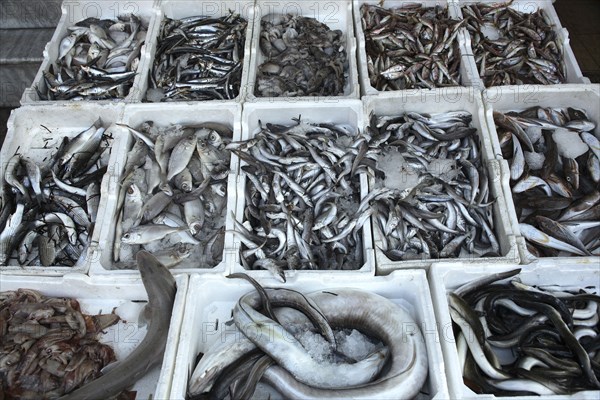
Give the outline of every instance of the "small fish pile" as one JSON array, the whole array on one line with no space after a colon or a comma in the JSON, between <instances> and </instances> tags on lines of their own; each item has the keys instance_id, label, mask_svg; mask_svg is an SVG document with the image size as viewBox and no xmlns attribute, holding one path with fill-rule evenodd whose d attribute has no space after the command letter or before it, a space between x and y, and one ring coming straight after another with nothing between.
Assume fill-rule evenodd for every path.
<instances>
[{"instance_id":1,"label":"small fish pile","mask_svg":"<svg viewBox=\"0 0 600 400\"><path fill-rule=\"evenodd\" d=\"M228 100L236 98L240 92L247 21L231 11L228 15L218 18L196 16L177 20L166 18L162 21L153 67L149 79L150 86L146 96L146 101Z\"/></svg>"},{"instance_id":2,"label":"small fish pile","mask_svg":"<svg viewBox=\"0 0 600 400\"><path fill-rule=\"evenodd\" d=\"M228 147L247 163L241 169L246 179L245 195L244 223L236 222L235 232L240 238L245 247L240 249L242 262L246 269L268 268L275 275L285 280L282 269L360 269L363 262L361 228L370 216L370 210L361 202L360 185L358 172L364 171L364 167L360 168L360 149L366 150L366 139L351 128L330 124L309 124L298 119L296 124L288 126L267 123L253 138L241 142L231 143Z\"/></svg>"},{"instance_id":3,"label":"small fish pile","mask_svg":"<svg viewBox=\"0 0 600 400\"><path fill-rule=\"evenodd\" d=\"M190 258L188 267L214 267L221 261L224 244L224 230L227 201L227 180L230 170L230 152L224 148L232 139L232 130L220 124L210 123L193 126L172 125L165 128L159 128L150 120L140 126L138 130L125 126L134 139L125 164L120 184L113 256L116 269L135 269L135 254L142 248L151 252L166 267L175 267Z\"/></svg>"},{"instance_id":4,"label":"small fish pile","mask_svg":"<svg viewBox=\"0 0 600 400\"><path fill-rule=\"evenodd\" d=\"M140 19L132 14L126 16L119 16L117 20L88 18L68 28L70 33L61 40L58 59L43 76L47 91L42 92L40 87L36 88L41 100L88 100L121 99L127 96L134 80L139 63L141 48L145 41L147 30Z\"/></svg>"},{"instance_id":5,"label":"small fish pile","mask_svg":"<svg viewBox=\"0 0 600 400\"><path fill-rule=\"evenodd\" d=\"M56 152L48 148L48 157L40 162L33 161L24 154L17 153L8 160L4 167L4 175L0 187L0 265L41 266L79 266L85 262L99 206L101 181L106 172L110 156L112 139L107 134L102 122L99 118L91 127L72 138L61 137ZM46 147L55 140L55 134L49 131L49 137L44 139Z\"/></svg>"},{"instance_id":6,"label":"small fish pile","mask_svg":"<svg viewBox=\"0 0 600 400\"><path fill-rule=\"evenodd\" d=\"M480 278L467 283L448 295L450 315L454 324L459 361L465 384L476 393L493 394L497 396L569 395L582 391L600 389L600 354L598 340L600 329L598 310L599 296L586 288L565 290L558 287L535 287L521 283L518 277L498 283L519 273L519 269Z\"/></svg>"},{"instance_id":7,"label":"small fish pile","mask_svg":"<svg viewBox=\"0 0 600 400\"><path fill-rule=\"evenodd\" d=\"M313 18L298 16L288 15L268 15L262 19L259 45L262 53L267 59L258 66L256 80L256 97L277 97L284 96L288 97L309 96L338 96L343 94L345 84L348 78L348 61L344 33L339 30L332 30L326 25Z\"/></svg>"},{"instance_id":8,"label":"small fish pile","mask_svg":"<svg viewBox=\"0 0 600 400\"><path fill-rule=\"evenodd\" d=\"M419 88L431 88L447 86L459 86L459 70L461 57L456 36L464 22L448 18L448 7L424 7L419 4L410 4L395 8L387 9L377 5L364 3L361 7L361 20L365 38L368 73L371 85L379 91Z\"/></svg>"},{"instance_id":9,"label":"small fish pile","mask_svg":"<svg viewBox=\"0 0 600 400\"><path fill-rule=\"evenodd\" d=\"M596 126L582 110L571 108L550 108L534 107L520 112L494 113L494 119L503 156L510 163L510 183L521 234L526 238L529 252L537 257L564 255L600 255L600 142L593 132Z\"/></svg>"},{"instance_id":10,"label":"small fish pile","mask_svg":"<svg viewBox=\"0 0 600 400\"><path fill-rule=\"evenodd\" d=\"M187 397L194 399L206 397L224 399L251 398L259 382L265 383L285 398L362 398L377 399L414 398L426 381L428 365L425 342L418 325L406 309L384 297L357 289L339 289L321 290L306 294L286 288L264 288L244 274L233 274L230 278L244 277L252 282L257 290L246 294L238 300L232 312L232 319L224 324L229 326L201 358L189 380ZM306 333L321 338L323 352L315 351L315 342L306 340ZM361 345L344 346L354 335ZM349 336L342 329L353 331Z\"/></svg>"},{"instance_id":11,"label":"small fish pile","mask_svg":"<svg viewBox=\"0 0 600 400\"><path fill-rule=\"evenodd\" d=\"M367 197L373 210L373 223L382 241L382 251L392 261L438 258L500 256L500 245L495 235L492 202L489 198L488 173L480 155L480 144L476 129L469 126L472 118L469 112L459 111L430 115L411 112L398 116L371 116L368 132L371 138L369 144L377 156L375 184Z\"/></svg>"},{"instance_id":12,"label":"small fish pile","mask_svg":"<svg viewBox=\"0 0 600 400\"><path fill-rule=\"evenodd\" d=\"M116 359L113 349L109 346L98 341L97 337L103 330L119 321L119 317L115 314L95 315L84 315L77 300L65 298L49 297L29 288L0 292L0 384L4 399L51 399L59 397L74 390L97 377L102 369Z\"/></svg>"},{"instance_id":13,"label":"small fish pile","mask_svg":"<svg viewBox=\"0 0 600 400\"><path fill-rule=\"evenodd\" d=\"M461 10L467 22L466 26L471 38L472 49L480 77L486 87L505 85L540 84L558 84L566 82L563 51L553 26L549 24L543 9L539 8L534 13L524 13L511 8L512 0L506 3L493 4L487 3L476 3L463 6Z\"/></svg>"}]
</instances>

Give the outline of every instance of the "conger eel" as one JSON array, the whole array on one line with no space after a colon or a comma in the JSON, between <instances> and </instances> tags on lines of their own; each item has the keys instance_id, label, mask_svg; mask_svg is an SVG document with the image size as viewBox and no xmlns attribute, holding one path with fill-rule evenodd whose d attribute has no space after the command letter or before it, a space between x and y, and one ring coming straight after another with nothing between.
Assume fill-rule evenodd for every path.
<instances>
[{"instance_id":1,"label":"conger eel","mask_svg":"<svg viewBox=\"0 0 600 400\"><path fill-rule=\"evenodd\" d=\"M271 366L265 372L263 379L272 386L281 394L287 398L319 399L328 398L358 399L356 398L371 399L411 398L419 392L427 377L428 365L427 351L423 336L416 322L405 309L379 295L354 289L335 289L313 293L307 296L316 303L331 325L340 328L355 328L366 334L382 341L389 349L390 364L381 377L369 383L349 387L327 388L319 388L300 382L291 374L279 366ZM262 349L269 354L269 345ZM321 374L318 369L314 374Z\"/></svg>"},{"instance_id":2,"label":"conger eel","mask_svg":"<svg viewBox=\"0 0 600 400\"><path fill-rule=\"evenodd\" d=\"M147 333L142 341L125 360L118 363L115 367L105 374L76 390L58 399L60 400L87 400L105 399L118 394L131 386L157 364L161 362L166 345L171 315L176 293L176 283L170 272L149 253L145 251L139 251L136 257L140 275L148 296L148 302L145 307L145 314L148 318Z\"/></svg>"}]
</instances>

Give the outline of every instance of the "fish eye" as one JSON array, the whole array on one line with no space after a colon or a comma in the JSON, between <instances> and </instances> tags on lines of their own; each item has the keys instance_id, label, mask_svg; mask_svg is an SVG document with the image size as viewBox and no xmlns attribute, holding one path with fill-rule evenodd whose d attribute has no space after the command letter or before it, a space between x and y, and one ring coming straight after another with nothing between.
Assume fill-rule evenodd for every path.
<instances>
[{"instance_id":1,"label":"fish eye","mask_svg":"<svg viewBox=\"0 0 600 400\"><path fill-rule=\"evenodd\" d=\"M128 194L133 194L134 192L133 187L130 186L127 191Z\"/></svg>"},{"instance_id":2,"label":"fish eye","mask_svg":"<svg viewBox=\"0 0 600 400\"><path fill-rule=\"evenodd\" d=\"M131 234L127 233L123 235L124 240L125 239L129 239L130 237L130 235Z\"/></svg>"},{"instance_id":3,"label":"fish eye","mask_svg":"<svg viewBox=\"0 0 600 400\"><path fill-rule=\"evenodd\" d=\"M217 139L217 135L215 133L211 133L209 137L211 141L216 141Z\"/></svg>"}]
</instances>

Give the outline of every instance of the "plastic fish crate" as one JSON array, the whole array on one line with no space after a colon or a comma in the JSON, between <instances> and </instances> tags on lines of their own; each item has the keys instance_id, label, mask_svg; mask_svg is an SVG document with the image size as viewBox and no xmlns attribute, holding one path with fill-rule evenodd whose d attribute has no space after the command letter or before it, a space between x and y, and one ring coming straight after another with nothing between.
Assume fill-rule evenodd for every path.
<instances>
[{"instance_id":1,"label":"plastic fish crate","mask_svg":"<svg viewBox=\"0 0 600 400\"><path fill-rule=\"evenodd\" d=\"M131 277L115 279L108 277L91 277L81 274L69 274L62 277L34 277L12 276L0 274L0 291L8 291L23 288L36 290L47 296L74 298L78 300L83 313L94 315L115 313L123 319L116 324L106 329L99 339L102 343L110 345L114 350L118 363L125 359L143 340L147 332L147 328L140 316L148 299L145 289L139 277ZM171 317L167 342L162 364L153 367L129 389L137 392L137 398L146 398L167 399L173 375L174 366L188 285L188 275L182 274L175 276L177 291Z\"/></svg>"},{"instance_id":2,"label":"plastic fish crate","mask_svg":"<svg viewBox=\"0 0 600 400\"><path fill-rule=\"evenodd\" d=\"M307 293L319 290L343 288L356 288L381 295L406 308L416 321L423 334L428 353L429 372L424 391L427 395L422 398L441 399L449 398L436 321L434 315L428 285L424 271L413 270L397 271L385 277L371 277L365 280L362 274L344 275L327 273L291 277L285 285L270 277L258 278L259 283L265 287L283 287ZM231 319L231 313L235 304L242 295L254 290L248 282L240 279L227 279L211 274L191 276L184 315L170 396L170 400L186 398L188 381L196 365L196 354L207 352L214 343L233 329L224 323Z\"/></svg>"},{"instance_id":3,"label":"plastic fish crate","mask_svg":"<svg viewBox=\"0 0 600 400\"><path fill-rule=\"evenodd\" d=\"M195 104L175 103L145 104L129 104L125 106L123 117L120 122L135 129L143 122L151 120L159 127L166 127L172 124L176 124L184 126L212 122L222 123L231 127L233 131L233 141L240 140L241 136L241 105L230 103ZM117 219L119 185L129 150L134 140L125 128L121 128L123 140L119 149L118 156L115 160L108 190L109 195L99 240L95 243L90 270L91 275L102 274L119 275L138 274L138 270L123 270L113 269L113 259L112 252L115 241L115 226ZM231 230L233 226L232 212L235 208L237 195L236 190L236 179L240 162L233 153L231 157L230 171L227 182L227 213L225 221L225 241L223 259L217 266L199 265L191 257L171 269L174 273L183 273L226 272L226 262L225 258L228 248L232 247L233 237Z\"/></svg>"},{"instance_id":4,"label":"plastic fish crate","mask_svg":"<svg viewBox=\"0 0 600 400\"><path fill-rule=\"evenodd\" d=\"M371 113L378 115L401 115L405 112L432 113L433 114L454 111L466 111L472 114L472 126L477 128L480 141L480 149L482 160L488 171L490 195L494 202L493 206L494 229L502 253L500 257L430 259L392 262L381 250L382 240L380 232L373 225L374 246L376 261L376 274L380 276L396 269L407 268L427 268L434 263L443 262L461 262L466 264L486 262L493 263L519 263L519 255L512 226L509 222L508 208L501 186L502 175L497 161L492 150L483 106L479 91L472 88L461 88L457 87L423 91L419 93L393 92L362 98L365 105L365 122ZM370 191L374 182L370 179Z\"/></svg>"},{"instance_id":5,"label":"plastic fish crate","mask_svg":"<svg viewBox=\"0 0 600 400\"><path fill-rule=\"evenodd\" d=\"M590 80L583 76L574 54L570 45L569 35L567 29L563 28L551 0L514 0L510 7L520 12L527 13L533 13L540 9L544 11L548 23L553 26L557 36L557 45L562 49L565 66L566 83L579 84L589 84ZM496 0L455 0L456 6L452 8L455 10L457 17L463 18L461 7L478 3L497 4L503 2ZM475 73L471 75L472 81L467 85L478 87L483 90L486 87L480 77L474 56L469 58L469 62L472 63L470 70ZM465 47L468 54L474 55L470 36L465 27L464 32ZM506 85L502 87L520 87L517 85Z\"/></svg>"},{"instance_id":6,"label":"plastic fish crate","mask_svg":"<svg viewBox=\"0 0 600 400\"><path fill-rule=\"evenodd\" d=\"M123 111L123 105L106 105L83 103L73 103L65 105L24 106L13 110L7 124L8 131L0 155L0 176L4 179L5 166L14 154L19 153L36 162L43 162L56 152L62 138L66 136L72 138L93 125L98 118L102 119L103 125L108 131L109 126L120 119ZM104 176L101 183L101 197L97 215L96 229L91 232L91 240L87 259L83 266L76 268L58 265L49 267L33 266L22 267L17 265L16 260L10 259L7 266L0 266L0 271L5 274L54 276L75 272L87 273L89 269L91 260L91 250L100 233L100 227L108 199L107 194L110 168L116 161L120 140L115 134L113 140L109 164L109 170Z\"/></svg>"},{"instance_id":7,"label":"plastic fish crate","mask_svg":"<svg viewBox=\"0 0 600 400\"><path fill-rule=\"evenodd\" d=\"M594 130L595 137L600 138L600 90L600 84L586 85L570 84L566 85L515 87L501 87L489 89L483 92L487 126L489 131L494 155L500 162L500 167L502 171L502 186L509 212L509 220L516 237L522 264L526 264L539 259L527 250L525 239L521 236L510 184L510 173L508 162L502 158L502 154L493 117L493 112L522 111L531 107L573 107L585 110L589 118L597 124ZM600 256L593 257L583 256L573 257L551 257L547 259L557 262L564 260L578 260L582 263L589 263L600 265Z\"/></svg>"},{"instance_id":8,"label":"plastic fish crate","mask_svg":"<svg viewBox=\"0 0 600 400\"><path fill-rule=\"evenodd\" d=\"M287 101L295 102L300 100L304 101L325 102L338 101L344 99L358 99L360 95L356 55L356 42L352 20L352 3L348 0L334 0L325 2L313 1L288 1L276 2L257 0L254 6L254 23L251 50L252 54L248 78L248 83L245 102L249 103ZM348 69L347 74L347 80L342 94L337 96L260 97L255 94L256 79L258 66L262 64L266 59L261 50L259 44L262 18L274 14L289 14L313 18L326 25L333 30L341 30L345 35L345 47L347 54Z\"/></svg>"},{"instance_id":9,"label":"plastic fish crate","mask_svg":"<svg viewBox=\"0 0 600 400\"><path fill-rule=\"evenodd\" d=\"M195 16L203 16L217 18L228 15L230 10L244 18L249 22L246 31L246 38L244 46L244 58L242 70L240 93L236 98L229 100L189 101L189 103L196 103L208 104L222 102L242 102L245 96L248 85L248 72L250 67L252 35L254 18L253 2L242 2L229 0L223 1L166 0L155 2L156 12L150 24L148 34L150 38L144 56L145 68L142 72L136 88L139 92L139 100L145 102L146 93L149 88L149 80L158 45L158 36L160 32L162 22L165 18L180 19ZM184 101L179 101L175 103L187 103Z\"/></svg>"},{"instance_id":10,"label":"plastic fish crate","mask_svg":"<svg viewBox=\"0 0 600 400\"><path fill-rule=\"evenodd\" d=\"M600 289L600 267L596 265L585 265L564 260L557 262L546 260L540 261L527 265L502 265L482 264L474 268L465 269L462 264L432 265L428 275L436 318L440 332L442 349L451 399L487 400L498 399L531 400L544 398L549 400L568 399L599 399L600 391L584 391L570 395L497 397L491 394L476 394L463 383L462 372L460 368L455 338L452 327L452 321L448 310L447 293L474 279L493 274L511 270L521 268L520 278L523 283L531 285L559 287L566 290L585 287L590 291L598 293Z\"/></svg>"},{"instance_id":11,"label":"plastic fish crate","mask_svg":"<svg viewBox=\"0 0 600 400\"><path fill-rule=\"evenodd\" d=\"M363 4L371 4L378 5L382 2L378 0L353 0L353 9L356 34L359 77L361 88L361 94L364 96L376 95L388 92L388 91L379 91L371 85L367 65L366 45L363 27L361 21L362 18L360 8ZM465 42L463 28L460 28L457 38L459 45L461 61L459 68L459 82L464 86L472 86L473 78L473 74L477 71L472 69L474 62L468 58L472 56L470 52L470 46L467 47ZM449 17L459 19L456 11L457 5L454 1L438 0L425 0L416 2L428 8L438 6L447 7ZM415 1L401 0L388 0L383 3L384 8L391 8L400 7L406 5L415 4ZM411 89L402 90L402 92L413 93L426 92L430 90L415 88ZM393 93L400 91L389 91Z\"/></svg>"},{"instance_id":12,"label":"plastic fish crate","mask_svg":"<svg viewBox=\"0 0 600 400\"><path fill-rule=\"evenodd\" d=\"M87 18L114 19L121 15L134 14L141 19L143 24L148 28L145 42L140 51L140 59L132 87L124 98L108 100L86 100L86 102L100 103L127 102L136 102L140 100L139 81L147 67L144 61L144 56L148 43L151 39L149 24L155 13L154 4L155 0L147 0L125 1L120 0L112 1L104 1L82 0L74 1L66 0L61 5L62 14L51 41L47 43L43 52L44 59L36 75L31 88L26 89L21 98L21 105L54 104L71 103L75 101L63 100L46 101L39 98L36 87L42 92L46 90L46 85L43 75L58 60L60 43L69 32L68 28Z\"/></svg>"},{"instance_id":13,"label":"plastic fish crate","mask_svg":"<svg viewBox=\"0 0 600 400\"><path fill-rule=\"evenodd\" d=\"M309 101L301 101L294 103L281 101L273 104L264 102L245 105L242 117L242 136L245 141L255 136L260 123L285 124L289 125L293 123L292 119L301 116L302 121L310 123L339 123L360 129L363 124L363 114L361 101L356 100L345 100L341 101L330 101L320 105ZM371 224L369 219L363 226L362 231L363 259L363 266L357 270L330 270L326 269L308 270L285 270L285 278L300 274L300 275L329 272L336 274L359 272L373 275L375 269L372 242ZM226 250L230 264L231 272L246 272L253 276L268 277L272 275L268 270L245 270L240 262L240 250L242 246L240 239L234 234L233 247ZM237 191L238 195L235 216L239 222L244 222L245 196L246 175L240 170L237 183ZM367 193L368 186L366 176L361 175L360 179L361 191L361 200ZM242 160L240 166L247 165Z\"/></svg>"}]
</instances>

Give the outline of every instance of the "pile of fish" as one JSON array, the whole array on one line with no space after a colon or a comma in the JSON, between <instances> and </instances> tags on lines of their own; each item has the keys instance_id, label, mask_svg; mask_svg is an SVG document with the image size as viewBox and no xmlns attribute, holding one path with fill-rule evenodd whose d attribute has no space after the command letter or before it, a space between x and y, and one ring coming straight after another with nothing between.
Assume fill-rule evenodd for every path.
<instances>
[{"instance_id":1,"label":"pile of fish","mask_svg":"<svg viewBox=\"0 0 600 400\"><path fill-rule=\"evenodd\" d=\"M241 169L246 180L243 224L236 220L235 231L245 246L240 249L242 262L246 269L264 268L285 280L282 269L359 269L363 265L361 228L370 216L370 209L361 200L359 172L366 170L361 164L366 148L366 138L358 134L355 129L333 124L309 124L298 119L296 124L290 126L267 124L252 138L241 142L230 143L229 147L246 163Z\"/></svg>"},{"instance_id":2,"label":"pile of fish","mask_svg":"<svg viewBox=\"0 0 600 400\"><path fill-rule=\"evenodd\" d=\"M444 86L458 86L461 56L456 38L460 28L465 22L449 18L447 7L425 7L420 4L411 3L397 8L387 9L377 5L364 3L361 7L361 20L365 38L368 73L371 85L378 90L397 90L417 88L432 88Z\"/></svg>"},{"instance_id":3,"label":"pile of fish","mask_svg":"<svg viewBox=\"0 0 600 400\"><path fill-rule=\"evenodd\" d=\"M534 107L520 112L494 113L494 119L503 156L510 163L510 183L521 234L527 239L529 252L536 256L579 255L600 255L600 142L593 132L596 126L582 110L571 108L550 108Z\"/></svg>"},{"instance_id":4,"label":"pile of fish","mask_svg":"<svg viewBox=\"0 0 600 400\"><path fill-rule=\"evenodd\" d=\"M259 45L262 53L266 60L258 66L255 91L257 97L302 96L342 96L347 79L348 63L344 33L339 30L332 30L326 25L313 18L289 15L277 15L273 14L264 17L261 22L261 31Z\"/></svg>"},{"instance_id":5,"label":"pile of fish","mask_svg":"<svg viewBox=\"0 0 600 400\"><path fill-rule=\"evenodd\" d=\"M88 18L68 28L70 33L61 40L58 59L44 75L46 91L42 92L40 87L36 88L41 100L91 100L116 99L126 97L133 83L139 63L141 48L145 41L147 30L140 19L131 13L127 16L119 16L117 20Z\"/></svg>"},{"instance_id":6,"label":"pile of fish","mask_svg":"<svg viewBox=\"0 0 600 400\"><path fill-rule=\"evenodd\" d=\"M493 394L497 396L568 395L584 390L600 390L600 349L598 341L600 330L598 311L599 295L583 288L574 288L566 290L556 286L544 288L531 286L521 283L518 277L503 283L494 283L511 277L519 273L519 269L480 278L467 283L448 295L449 309L454 326L460 366L465 384L476 393Z\"/></svg>"},{"instance_id":7,"label":"pile of fish","mask_svg":"<svg viewBox=\"0 0 600 400\"><path fill-rule=\"evenodd\" d=\"M232 131L228 127L214 123L207 123L194 126L171 125L161 129L151 121L146 121L137 130L123 125L129 132L132 140L120 181L120 190L117 205L113 255L115 269L135 268L135 254L142 248L151 252L167 267L173 267L190 258L189 266L214 267L221 261L224 244L224 229L227 204L227 180L230 170L230 152L224 148L231 141Z\"/></svg>"},{"instance_id":8,"label":"pile of fish","mask_svg":"<svg viewBox=\"0 0 600 400\"><path fill-rule=\"evenodd\" d=\"M416 322L404 308L381 296L356 289L337 289L321 290L307 294L284 288L262 288L258 283L253 282L257 290L246 294L239 299L232 312L233 319L225 324L231 327L202 356L189 380L188 395L190 399L203 398L235 399L251 397L260 380L286 398L354 398L387 399L412 398L418 394L426 379L428 366L425 342ZM364 354L348 353L354 350L343 345L348 335L339 331L343 329L364 332L384 345L369 346ZM314 345L307 344L300 336L312 331L323 343L323 352L315 352ZM242 277L242 273L229 277Z\"/></svg>"},{"instance_id":9,"label":"pile of fish","mask_svg":"<svg viewBox=\"0 0 600 400\"><path fill-rule=\"evenodd\" d=\"M30 289L19 289L15 291L0 292L0 384L4 398L41 399L57 398L74 390L97 377L102 369L116 359L113 349L109 346L98 341L96 337L105 329L119 321L119 317L115 314L95 315L82 314L78 301L74 299L49 297Z\"/></svg>"},{"instance_id":10,"label":"pile of fish","mask_svg":"<svg viewBox=\"0 0 600 400\"><path fill-rule=\"evenodd\" d=\"M162 21L153 67L149 79L149 87L146 100L157 101L215 100L213 99L227 100L236 98L240 92L247 21L231 11L228 15L218 18L196 16L177 20L166 18Z\"/></svg>"},{"instance_id":11,"label":"pile of fish","mask_svg":"<svg viewBox=\"0 0 600 400\"><path fill-rule=\"evenodd\" d=\"M25 154L15 153L3 166L4 175L0 187L0 265L41 266L79 266L85 262L99 206L101 181L107 169L111 150L111 141L102 122L99 118L91 127L72 138L65 137L59 138L51 131L45 140L45 146L50 146L57 141L59 145L55 151L48 147L48 157L39 162L31 160Z\"/></svg>"},{"instance_id":12,"label":"pile of fish","mask_svg":"<svg viewBox=\"0 0 600 400\"><path fill-rule=\"evenodd\" d=\"M532 13L520 12L510 7L512 0L506 3L475 3L462 7L462 12L467 22L466 28L470 34L472 49L481 79L486 87L505 85L538 84L559 84L565 82L565 68L562 48L553 26L548 23L545 13L541 7ZM534 1L531 6L537 7Z\"/></svg>"},{"instance_id":13,"label":"pile of fish","mask_svg":"<svg viewBox=\"0 0 600 400\"><path fill-rule=\"evenodd\" d=\"M500 256L500 246L494 233L493 204L489 192L487 166L482 163L479 139L476 128L470 127L471 113L458 111L431 115L410 112L397 116L371 116L368 134L371 138L369 146L377 157L375 184L368 196L373 215L374 230L378 231L382 242L381 249L390 260L399 261L414 259L495 256Z\"/></svg>"}]
</instances>

